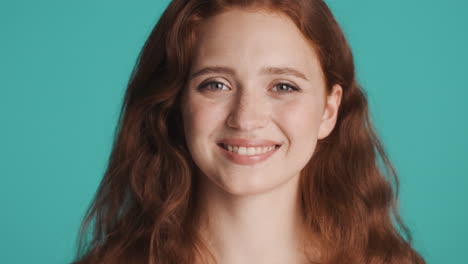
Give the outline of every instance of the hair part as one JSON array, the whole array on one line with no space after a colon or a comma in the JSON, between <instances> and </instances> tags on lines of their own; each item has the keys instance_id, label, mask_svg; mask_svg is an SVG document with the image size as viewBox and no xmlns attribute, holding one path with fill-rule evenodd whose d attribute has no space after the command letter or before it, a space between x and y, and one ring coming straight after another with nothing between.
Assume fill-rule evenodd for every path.
<instances>
[{"instance_id":1,"label":"hair part","mask_svg":"<svg viewBox=\"0 0 468 264\"><path fill-rule=\"evenodd\" d=\"M307 227L306 234L319 240L309 242L320 248L320 260L309 259L323 264L342 263L425 263L421 256L411 247L411 235L401 219L397 211L398 181L395 170L387 157L370 121L366 95L356 81L352 52L337 22L323 0L173 0L162 15L143 47L127 87L106 172L83 221L75 264L82 263L207 263L216 261L197 232L197 167L193 162L186 146L180 110L181 94L186 83L192 60L199 25L208 18L234 8L280 13L289 17L310 42L319 57L328 93L334 84L342 85L343 93L335 128L328 137L318 141L313 157L302 171L300 181L301 208ZM402 229L406 239L396 229Z\"/></svg>"}]
</instances>

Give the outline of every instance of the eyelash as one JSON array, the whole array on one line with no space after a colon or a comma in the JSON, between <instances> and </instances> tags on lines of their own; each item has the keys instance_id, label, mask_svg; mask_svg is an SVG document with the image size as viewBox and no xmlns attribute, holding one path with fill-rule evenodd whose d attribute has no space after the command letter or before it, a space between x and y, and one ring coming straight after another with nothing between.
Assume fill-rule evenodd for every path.
<instances>
[{"instance_id":1,"label":"eyelash","mask_svg":"<svg viewBox=\"0 0 468 264\"><path fill-rule=\"evenodd\" d=\"M288 87L291 90L289 91L281 91L278 93L288 93L300 91L301 90L297 87L288 83L282 82L280 82L275 85L275 87L276 87L280 85L284 85ZM199 88L200 89L208 89L206 88L213 84L221 84L225 86L224 83L220 82L212 81L213 82L208 82L200 85ZM208 90L215 91L222 91L219 89L210 89Z\"/></svg>"}]
</instances>

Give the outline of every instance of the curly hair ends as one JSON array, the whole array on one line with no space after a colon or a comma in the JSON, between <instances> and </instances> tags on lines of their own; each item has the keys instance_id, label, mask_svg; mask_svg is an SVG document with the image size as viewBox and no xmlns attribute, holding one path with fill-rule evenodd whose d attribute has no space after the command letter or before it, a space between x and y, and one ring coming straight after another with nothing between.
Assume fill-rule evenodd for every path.
<instances>
[{"instance_id":1,"label":"curly hair ends","mask_svg":"<svg viewBox=\"0 0 468 264\"><path fill-rule=\"evenodd\" d=\"M325 2L321 0L173 0L162 15L142 49L127 88L107 169L82 225L75 264L108 263L162 264L185 263L216 263L214 258L197 232L198 221L196 195L196 168L186 147L180 112L180 96L186 82L191 62L199 24L207 18L233 8L261 10L285 14L291 18L317 52L329 93L333 84L340 84L344 91L335 129L326 139L319 140L314 155L300 174L301 208L310 236L319 236L321 255L320 263L359 263L380 264L425 263L423 259L411 246L411 234L402 221L397 211L398 182L396 174L370 122L366 96L356 81L352 53L343 33ZM398 229L402 230L405 237L398 233Z\"/></svg>"}]
</instances>

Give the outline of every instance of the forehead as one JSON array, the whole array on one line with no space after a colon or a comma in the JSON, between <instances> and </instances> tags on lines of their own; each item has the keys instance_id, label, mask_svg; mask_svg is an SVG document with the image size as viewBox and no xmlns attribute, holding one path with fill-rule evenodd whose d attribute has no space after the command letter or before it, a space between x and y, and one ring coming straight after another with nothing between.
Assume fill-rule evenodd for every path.
<instances>
[{"instance_id":1,"label":"forehead","mask_svg":"<svg viewBox=\"0 0 468 264\"><path fill-rule=\"evenodd\" d=\"M296 26L287 16L277 13L269 13L265 11L249 11L236 9L227 11L203 21L199 27L192 69L205 66L220 65L233 67L240 71L255 71L264 67L289 67L299 69L309 77L314 77L321 72L318 58L311 44Z\"/></svg>"}]
</instances>

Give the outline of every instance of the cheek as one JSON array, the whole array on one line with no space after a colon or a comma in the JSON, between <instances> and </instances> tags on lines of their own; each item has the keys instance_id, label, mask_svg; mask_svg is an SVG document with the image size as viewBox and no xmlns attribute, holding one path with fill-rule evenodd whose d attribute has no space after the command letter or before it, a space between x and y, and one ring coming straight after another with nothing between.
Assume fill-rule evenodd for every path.
<instances>
[{"instance_id":1,"label":"cheek","mask_svg":"<svg viewBox=\"0 0 468 264\"><path fill-rule=\"evenodd\" d=\"M186 138L188 143L191 144L196 140L205 140L209 138L210 134L214 131L216 127L220 125L222 114L223 116L222 110L219 106L206 100L194 100L194 99L186 102L183 119Z\"/></svg>"},{"instance_id":2,"label":"cheek","mask_svg":"<svg viewBox=\"0 0 468 264\"><path fill-rule=\"evenodd\" d=\"M286 105L280 109L283 111L278 111L275 113L277 117L277 123L285 137L287 141L287 145L285 150L287 159L291 167L298 171L305 167L307 163L313 155L317 142L318 133L320 125L321 114L320 109L320 105L314 104L312 99L304 102L297 102Z\"/></svg>"},{"instance_id":3,"label":"cheek","mask_svg":"<svg viewBox=\"0 0 468 264\"><path fill-rule=\"evenodd\" d=\"M275 115L279 124L286 135L291 142L289 143L309 141L312 139L316 140L320 125L321 116L320 105L318 102L314 104L313 100L298 100L284 105L276 110Z\"/></svg>"}]
</instances>

